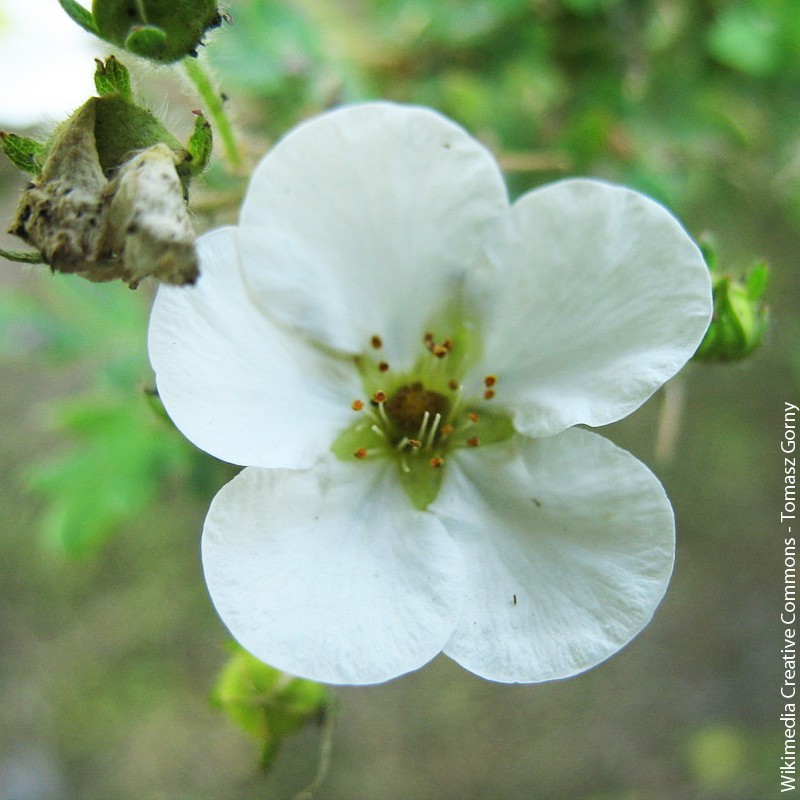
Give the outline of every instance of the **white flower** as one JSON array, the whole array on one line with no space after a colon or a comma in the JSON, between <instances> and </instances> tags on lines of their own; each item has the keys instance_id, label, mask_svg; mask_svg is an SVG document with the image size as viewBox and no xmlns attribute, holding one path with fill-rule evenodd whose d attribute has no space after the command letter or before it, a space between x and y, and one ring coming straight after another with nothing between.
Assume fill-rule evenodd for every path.
<instances>
[{"instance_id":1,"label":"white flower","mask_svg":"<svg viewBox=\"0 0 800 800\"><path fill-rule=\"evenodd\" d=\"M217 610L236 639L260 659L289 672L323 682L361 684L384 681L419 667L442 651L479 676L501 682L534 682L566 677L594 666L622 647L647 624L667 587L674 555L674 515L660 483L642 463L598 435L572 425L604 425L630 414L687 361L704 335L711 313L710 280L697 248L667 210L636 192L591 180L566 180L526 194L510 207L501 175L489 152L457 126L430 110L377 103L339 109L299 126L270 152L254 173L238 227L214 231L200 240L201 278L193 289L160 288L150 328L150 352L162 400L179 429L198 446L221 459L247 467L216 495L204 526L202 552L206 580Z\"/></svg>"}]
</instances>

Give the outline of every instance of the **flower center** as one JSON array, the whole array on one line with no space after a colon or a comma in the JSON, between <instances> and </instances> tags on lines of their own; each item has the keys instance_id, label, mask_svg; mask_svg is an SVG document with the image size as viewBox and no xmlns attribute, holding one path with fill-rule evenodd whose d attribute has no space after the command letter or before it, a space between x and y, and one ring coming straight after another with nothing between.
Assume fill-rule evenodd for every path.
<instances>
[{"instance_id":1,"label":"flower center","mask_svg":"<svg viewBox=\"0 0 800 800\"><path fill-rule=\"evenodd\" d=\"M419 380L411 384L400 386L384 404L384 410L391 423L403 434L410 437L416 434L425 435L425 430L437 417L440 421L447 415L450 404L446 397L439 393L425 388Z\"/></svg>"},{"instance_id":2,"label":"flower center","mask_svg":"<svg viewBox=\"0 0 800 800\"><path fill-rule=\"evenodd\" d=\"M484 376L482 396L465 403L461 378L467 361L464 353L459 353L460 337L448 338L438 344L433 333L426 333L423 338L424 352L409 373L396 376L387 361L361 356L356 361L369 401L354 399L351 408L360 415L358 421L338 436L331 449L340 459L369 461L378 458L390 458L397 463L401 482L411 501L417 508L425 509L438 494L447 458L454 449L468 447L473 448L510 438L514 428L506 415L494 413L487 405L496 395L497 375ZM373 350L383 349L382 339L376 335L369 340Z\"/></svg>"}]
</instances>

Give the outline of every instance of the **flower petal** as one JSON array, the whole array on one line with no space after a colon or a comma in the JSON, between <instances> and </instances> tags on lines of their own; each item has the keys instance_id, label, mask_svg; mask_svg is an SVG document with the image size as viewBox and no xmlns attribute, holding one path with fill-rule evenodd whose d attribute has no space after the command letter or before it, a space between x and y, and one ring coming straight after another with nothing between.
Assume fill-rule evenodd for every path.
<instances>
[{"instance_id":1,"label":"flower petal","mask_svg":"<svg viewBox=\"0 0 800 800\"><path fill-rule=\"evenodd\" d=\"M629 415L685 364L695 351L709 323L712 308L709 273L699 249L665 208L633 191L592 180L567 180L538 189L520 198L505 221L493 232L488 251L490 266L471 275L475 300L484 317L484 360L475 376L497 374L496 402L515 412L516 429L533 436L550 435L578 423L599 426Z\"/></svg>"},{"instance_id":2,"label":"flower petal","mask_svg":"<svg viewBox=\"0 0 800 800\"><path fill-rule=\"evenodd\" d=\"M280 330L250 301L241 278L234 231L230 228L214 231L197 241L202 273L195 287L160 287L154 306L149 329L149 356L156 374L158 392L171 418L186 437L203 450L229 462L242 465L297 468L311 466L330 446L337 434L353 420L350 404L360 390L352 364L343 364Z\"/></svg>"},{"instance_id":3,"label":"flower petal","mask_svg":"<svg viewBox=\"0 0 800 800\"><path fill-rule=\"evenodd\" d=\"M536 682L568 677L596 665L621 648L647 624L666 590L672 568L674 549L673 511L660 483L642 463L601 436L579 429L573 429L540 441L518 436L508 442L460 454L451 460L442 493L431 507L463 546L468 566L468 587L463 616L445 652L464 667L484 678L504 682Z\"/></svg>"},{"instance_id":4,"label":"flower petal","mask_svg":"<svg viewBox=\"0 0 800 800\"><path fill-rule=\"evenodd\" d=\"M353 353L362 352L375 333L383 338L388 359L405 369L416 354L410 343L417 343L434 313L440 312L450 297L453 284L476 254L488 224L507 211L508 204L502 176L488 151L452 122L430 110L387 103L374 103L347 107L319 116L295 129L267 155L256 170L241 213L240 232L244 270L255 292L277 319L334 348Z\"/></svg>"},{"instance_id":5,"label":"flower petal","mask_svg":"<svg viewBox=\"0 0 800 800\"><path fill-rule=\"evenodd\" d=\"M365 684L381 682L418 668L440 652L453 630L461 610L463 567L460 551L435 515L414 510L397 482L393 464L346 464L330 459L304 471L247 469L220 491L211 505L203 535L203 563L208 587L217 610L235 638L259 659L290 673L314 680L340 684Z\"/></svg>"}]
</instances>

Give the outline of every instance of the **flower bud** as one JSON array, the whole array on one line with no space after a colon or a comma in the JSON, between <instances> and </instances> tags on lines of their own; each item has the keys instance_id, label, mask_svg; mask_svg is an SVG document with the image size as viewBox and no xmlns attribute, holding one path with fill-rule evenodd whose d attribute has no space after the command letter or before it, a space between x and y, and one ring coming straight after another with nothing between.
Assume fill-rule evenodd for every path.
<instances>
[{"instance_id":1,"label":"flower bud","mask_svg":"<svg viewBox=\"0 0 800 800\"><path fill-rule=\"evenodd\" d=\"M751 268L743 280L737 280L728 275L716 275L713 282L714 310L711 324L694 358L698 360L724 362L743 359L753 353L763 343L769 324L769 312L762 300L768 277L768 266L762 262L757 262Z\"/></svg>"},{"instance_id":2,"label":"flower bud","mask_svg":"<svg viewBox=\"0 0 800 800\"><path fill-rule=\"evenodd\" d=\"M215 0L94 0L91 14L72 0L60 0L62 7L78 24L104 40L145 58L163 63L170 63L187 56L195 56L205 34L208 30L220 25L224 17L219 11Z\"/></svg>"},{"instance_id":3,"label":"flower bud","mask_svg":"<svg viewBox=\"0 0 800 800\"><path fill-rule=\"evenodd\" d=\"M267 768L274 757L283 738L301 728L309 722L321 722L329 703L327 689L320 684L291 676L263 663L237 645L219 677L212 694L212 703L224 711L229 718L245 731L258 738L263 744L262 765Z\"/></svg>"},{"instance_id":4,"label":"flower bud","mask_svg":"<svg viewBox=\"0 0 800 800\"><path fill-rule=\"evenodd\" d=\"M197 276L197 262L185 198L186 186L192 171L188 154L151 114L118 93L90 99L60 127L48 148L44 164L22 194L10 232L35 248L55 272L76 273L94 281L122 279L134 288L144 277L153 276L162 281L180 285L194 282Z\"/></svg>"}]
</instances>

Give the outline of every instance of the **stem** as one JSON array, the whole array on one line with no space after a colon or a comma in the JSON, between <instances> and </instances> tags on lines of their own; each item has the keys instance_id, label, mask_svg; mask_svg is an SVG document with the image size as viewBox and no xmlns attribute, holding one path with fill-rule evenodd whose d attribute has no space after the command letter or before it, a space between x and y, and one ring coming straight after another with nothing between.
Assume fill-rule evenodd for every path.
<instances>
[{"instance_id":1,"label":"stem","mask_svg":"<svg viewBox=\"0 0 800 800\"><path fill-rule=\"evenodd\" d=\"M187 75L196 88L206 106L207 113L214 124L220 139L225 156L233 170L239 170L242 164L242 157L229 119L225 111L221 96L216 90L209 75L201 65L197 57L188 57L183 59L183 64Z\"/></svg>"}]
</instances>

